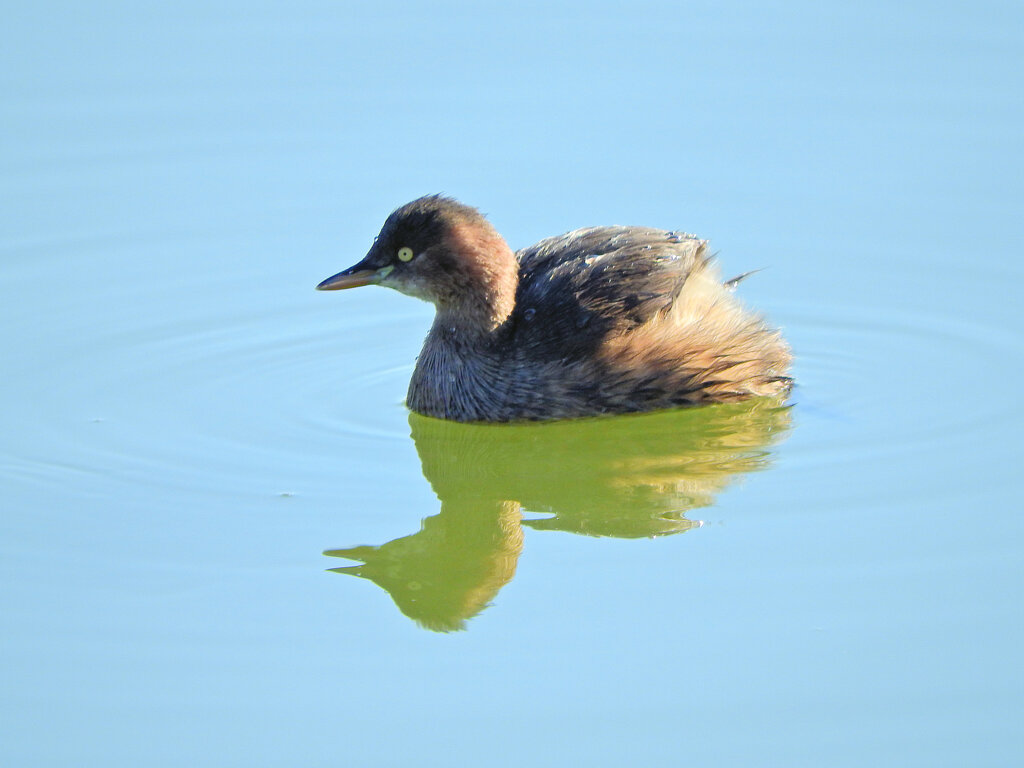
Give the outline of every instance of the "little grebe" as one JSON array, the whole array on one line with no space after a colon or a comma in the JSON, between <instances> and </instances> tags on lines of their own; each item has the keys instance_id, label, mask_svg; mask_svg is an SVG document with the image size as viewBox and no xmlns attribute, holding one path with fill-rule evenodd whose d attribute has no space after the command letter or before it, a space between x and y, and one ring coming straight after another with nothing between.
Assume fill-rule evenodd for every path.
<instances>
[{"instance_id":1,"label":"little grebe","mask_svg":"<svg viewBox=\"0 0 1024 768\"><path fill-rule=\"evenodd\" d=\"M707 251L707 242L688 234L641 227L610 226L581 229L540 242L515 253L478 210L443 196L424 196L392 212L363 261L317 285L321 291L380 284L436 304L436 316L417 361L407 394L408 407L425 415L465 422L556 419L651 410L786 394L793 382L785 373L792 357L779 332L745 310L730 292L739 278L722 283Z\"/></svg>"}]
</instances>

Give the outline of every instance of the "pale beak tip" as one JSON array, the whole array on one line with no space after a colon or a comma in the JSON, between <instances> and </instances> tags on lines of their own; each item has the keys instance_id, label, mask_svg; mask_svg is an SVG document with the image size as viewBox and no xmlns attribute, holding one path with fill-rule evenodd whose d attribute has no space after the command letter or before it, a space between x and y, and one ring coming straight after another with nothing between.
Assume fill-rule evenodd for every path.
<instances>
[{"instance_id":1,"label":"pale beak tip","mask_svg":"<svg viewBox=\"0 0 1024 768\"><path fill-rule=\"evenodd\" d=\"M316 290L331 291L363 286L374 283L378 276L377 271L370 269L352 269L339 273L324 280L316 286Z\"/></svg>"}]
</instances>

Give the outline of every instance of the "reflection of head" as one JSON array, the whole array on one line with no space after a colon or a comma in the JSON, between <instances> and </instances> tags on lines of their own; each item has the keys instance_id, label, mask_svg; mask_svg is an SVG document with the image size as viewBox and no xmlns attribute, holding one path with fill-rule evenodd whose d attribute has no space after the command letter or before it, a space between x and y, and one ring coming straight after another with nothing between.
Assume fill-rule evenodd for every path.
<instances>
[{"instance_id":1,"label":"reflection of head","mask_svg":"<svg viewBox=\"0 0 1024 768\"><path fill-rule=\"evenodd\" d=\"M464 620L478 614L514 575L523 540L519 508L514 502L459 507L443 504L441 514L425 519L418 533L396 539L379 547L363 547L326 551L327 555L362 561L364 564L331 569L371 580L389 592L401 611L423 626L436 631L450 631L464 628Z\"/></svg>"},{"instance_id":2,"label":"reflection of head","mask_svg":"<svg viewBox=\"0 0 1024 768\"><path fill-rule=\"evenodd\" d=\"M675 534L699 524L685 518L686 511L714 503L715 496L739 475L766 467L768 460L767 448L790 426L790 412L773 401L760 400L737 404L615 418L518 425L478 425L449 422L410 414L410 426L425 475L441 501L441 513L425 519L419 532L378 546L327 551L332 555L363 563L331 570L370 579L389 592L402 612L429 628L443 632L463 627L464 621L480 612L514 574L523 541L519 507L551 516L522 522L536 529L628 538Z\"/></svg>"}]
</instances>

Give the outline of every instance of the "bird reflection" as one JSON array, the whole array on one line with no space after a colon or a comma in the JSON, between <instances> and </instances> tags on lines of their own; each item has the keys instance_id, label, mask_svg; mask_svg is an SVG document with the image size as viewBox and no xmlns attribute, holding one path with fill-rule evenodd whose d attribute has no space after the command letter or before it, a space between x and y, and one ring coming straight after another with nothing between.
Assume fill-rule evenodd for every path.
<instances>
[{"instance_id":1,"label":"bird reflection","mask_svg":"<svg viewBox=\"0 0 1024 768\"><path fill-rule=\"evenodd\" d=\"M441 503L440 514L424 519L420 531L379 545L330 550L324 554L360 563L330 570L371 580L387 591L402 612L428 629L445 632L460 629L491 602L500 589L513 578L523 545L523 527L620 538L652 537L681 533L701 524L684 516L689 510L713 505L716 495L741 474L765 468L770 460L769 448L790 426L790 410L773 400L756 400L743 403L623 417L530 424L496 425L463 424L410 414L411 433L426 477ZM534 515L524 520L523 510Z\"/></svg>"}]
</instances>

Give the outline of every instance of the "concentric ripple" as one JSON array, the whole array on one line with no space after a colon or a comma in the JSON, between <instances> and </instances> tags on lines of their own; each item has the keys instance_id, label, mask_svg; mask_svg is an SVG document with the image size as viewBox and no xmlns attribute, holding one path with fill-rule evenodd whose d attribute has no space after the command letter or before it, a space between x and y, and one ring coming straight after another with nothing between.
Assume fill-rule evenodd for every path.
<instances>
[{"instance_id":1,"label":"concentric ripple","mask_svg":"<svg viewBox=\"0 0 1024 768\"><path fill-rule=\"evenodd\" d=\"M72 285L53 284L49 259L26 259L8 276L16 289L30 295L13 321L31 329L14 349L16 362L50 385L43 394L25 392L23 407L10 415L9 433L19 438L4 472L10 477L37 476L46 466L131 482L243 487L255 477L306 478L310 484L322 483L343 454L352 462L369 461L366 445L385 441L413 455L403 397L419 346L431 320L429 307L377 288L326 297L313 291L317 270L298 271L270 255L238 278L236 263L196 253L186 269L139 270L139 237L122 242L97 240L60 244L71 270L84 277ZM851 305L791 304L770 308L769 315L783 326L796 354L795 425L807 424L806 434L785 449L802 462L837 463L868 452L904 451L986 429L1001 418L996 403L977 396L963 409L962 371L986 372L1021 350L1021 339L1007 330L972 320L897 308L877 309ZM153 264L164 264L175 243L144 243ZM882 403L888 415L883 425L876 416ZM206 251L217 252L222 246L206 242Z\"/></svg>"},{"instance_id":2,"label":"concentric ripple","mask_svg":"<svg viewBox=\"0 0 1024 768\"><path fill-rule=\"evenodd\" d=\"M994 376L1010 355L1020 356L1024 347L1020 337L997 325L928 312L835 305L793 305L776 313L794 347L796 387L793 398L797 423L819 422L792 450L817 462L843 461L866 452L898 452L946 441L951 443L992 428L1002 417L997 401L984 397L982 379ZM975 392L963 390L974 380L980 385Z\"/></svg>"}]
</instances>

